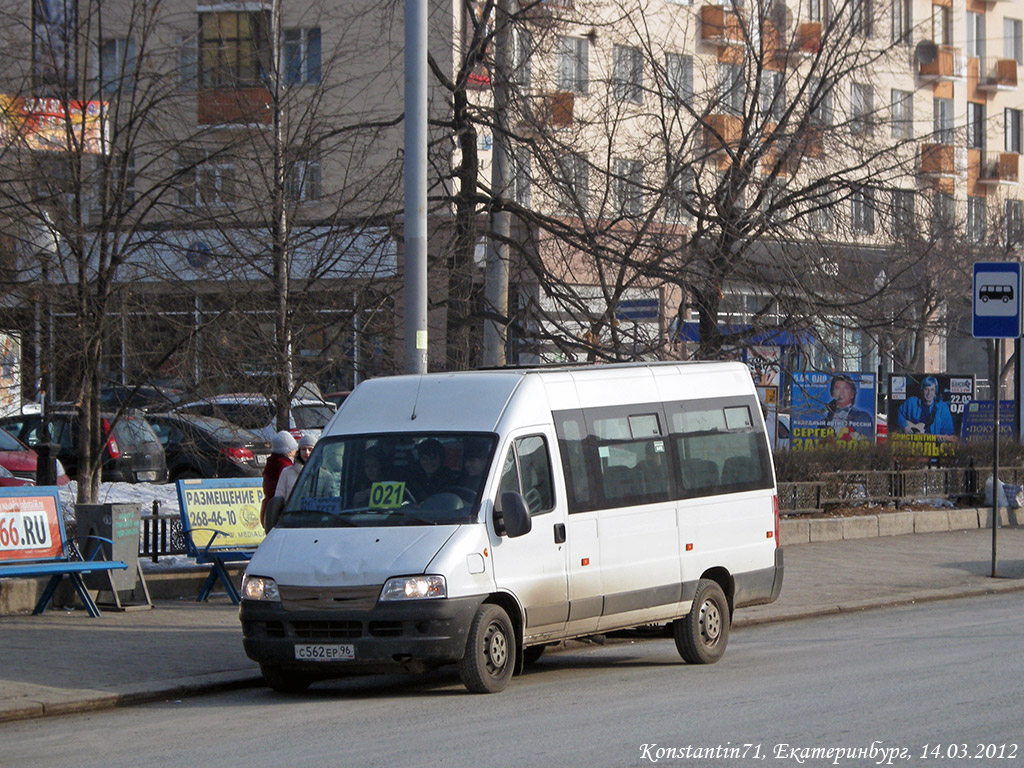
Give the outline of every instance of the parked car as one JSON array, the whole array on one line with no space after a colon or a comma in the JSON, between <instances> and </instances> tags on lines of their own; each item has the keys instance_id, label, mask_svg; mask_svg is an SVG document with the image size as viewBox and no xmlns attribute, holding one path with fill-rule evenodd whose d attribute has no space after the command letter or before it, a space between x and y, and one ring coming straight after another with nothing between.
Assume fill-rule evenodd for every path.
<instances>
[{"instance_id":1,"label":"parked car","mask_svg":"<svg viewBox=\"0 0 1024 768\"><path fill-rule=\"evenodd\" d=\"M344 401L352 391L348 390L343 390L345 391L340 391L329 393L324 396L325 400L333 404L336 408L341 406Z\"/></svg>"},{"instance_id":2,"label":"parked car","mask_svg":"<svg viewBox=\"0 0 1024 768\"><path fill-rule=\"evenodd\" d=\"M156 435L141 413L129 412L115 420L114 414L106 413L101 414L106 440L103 451L102 476L103 482L165 482L168 475L164 451ZM32 448L45 441L57 445L57 457L69 475L77 475L79 462L78 445L78 414L74 410L50 410L47 416L49 429L47 435L43 430L43 418L41 414L27 414L0 419L0 428Z\"/></svg>"},{"instance_id":3,"label":"parked car","mask_svg":"<svg viewBox=\"0 0 1024 768\"><path fill-rule=\"evenodd\" d=\"M7 432L0 429L0 467L13 477L27 481L21 484L35 484L37 479L37 471L38 457L36 452ZM69 480L62 465L58 459L57 466L57 485L66 485ZM7 485L18 485L8 481Z\"/></svg>"},{"instance_id":4,"label":"parked car","mask_svg":"<svg viewBox=\"0 0 1024 768\"><path fill-rule=\"evenodd\" d=\"M235 477L254 477L260 475L271 451L269 442L250 431L220 419L188 413L147 414L147 420L153 428L165 450L169 479Z\"/></svg>"},{"instance_id":5,"label":"parked car","mask_svg":"<svg viewBox=\"0 0 1024 768\"><path fill-rule=\"evenodd\" d=\"M0 464L0 487L12 487L35 486L35 481L21 477L17 477Z\"/></svg>"},{"instance_id":6,"label":"parked car","mask_svg":"<svg viewBox=\"0 0 1024 768\"><path fill-rule=\"evenodd\" d=\"M145 411L158 411L162 412L170 410L182 401L183 395L181 391L167 387L146 384L137 386L120 384L112 384L101 387L100 396L101 406L107 409L116 410L124 406Z\"/></svg>"},{"instance_id":7,"label":"parked car","mask_svg":"<svg viewBox=\"0 0 1024 768\"><path fill-rule=\"evenodd\" d=\"M173 409L172 413L187 413L218 418L252 431L267 441L278 431L275 424L275 407L272 401L264 395L258 394L235 393L220 395L184 404ZM336 410L333 404L321 400L297 399L292 401L288 429L298 438L303 432L318 436Z\"/></svg>"}]
</instances>

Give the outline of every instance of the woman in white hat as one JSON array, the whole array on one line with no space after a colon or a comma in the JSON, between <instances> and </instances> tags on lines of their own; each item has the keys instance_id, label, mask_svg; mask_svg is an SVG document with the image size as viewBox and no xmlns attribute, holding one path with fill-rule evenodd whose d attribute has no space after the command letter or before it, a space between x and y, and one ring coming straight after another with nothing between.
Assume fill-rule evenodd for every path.
<instances>
[{"instance_id":1,"label":"woman in white hat","mask_svg":"<svg viewBox=\"0 0 1024 768\"><path fill-rule=\"evenodd\" d=\"M317 441L315 436L305 433L300 437L294 463L282 470L274 495L287 498L296 484L297 480Z\"/></svg>"},{"instance_id":2,"label":"woman in white hat","mask_svg":"<svg viewBox=\"0 0 1024 768\"><path fill-rule=\"evenodd\" d=\"M266 531L265 518L265 510L268 499L274 495L282 472L293 464L293 460L298 449L298 444L293 436L288 431L282 430L273 435L271 442L271 454L268 458L263 473L263 492L264 498L261 506L260 517L261 524Z\"/></svg>"}]
</instances>

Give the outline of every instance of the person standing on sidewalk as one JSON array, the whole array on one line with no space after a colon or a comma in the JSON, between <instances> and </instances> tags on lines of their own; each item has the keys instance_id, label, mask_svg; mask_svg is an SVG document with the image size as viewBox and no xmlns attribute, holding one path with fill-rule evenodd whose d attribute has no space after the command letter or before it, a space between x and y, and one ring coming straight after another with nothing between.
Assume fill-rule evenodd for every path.
<instances>
[{"instance_id":1,"label":"person standing on sidewalk","mask_svg":"<svg viewBox=\"0 0 1024 768\"><path fill-rule=\"evenodd\" d=\"M260 512L260 523L266 532L267 528L265 522L265 513L267 502L276 492L280 476L284 470L292 465L298 448L298 444L293 436L286 430L278 431L272 438L271 443L272 454L268 457L263 473L263 499Z\"/></svg>"},{"instance_id":2,"label":"person standing on sidewalk","mask_svg":"<svg viewBox=\"0 0 1024 768\"><path fill-rule=\"evenodd\" d=\"M287 499L297 482L299 476L317 441L315 436L308 434L303 434L298 442L298 447L294 462L289 466L284 468L281 472L274 495L283 497Z\"/></svg>"}]
</instances>

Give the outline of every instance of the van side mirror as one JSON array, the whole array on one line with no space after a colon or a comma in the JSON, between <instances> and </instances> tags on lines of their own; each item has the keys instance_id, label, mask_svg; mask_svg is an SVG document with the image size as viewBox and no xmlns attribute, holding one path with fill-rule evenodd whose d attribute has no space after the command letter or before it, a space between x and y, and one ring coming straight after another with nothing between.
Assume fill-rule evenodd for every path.
<instances>
[{"instance_id":1,"label":"van side mirror","mask_svg":"<svg viewBox=\"0 0 1024 768\"><path fill-rule=\"evenodd\" d=\"M264 513L264 527L266 532L269 532L276 524L279 518L285 502L285 498L280 496L273 496L266 500L266 505Z\"/></svg>"},{"instance_id":2,"label":"van side mirror","mask_svg":"<svg viewBox=\"0 0 1024 768\"><path fill-rule=\"evenodd\" d=\"M501 505L500 510L496 507L494 513L495 530L501 535L506 535L512 539L529 533L532 529L532 521L527 503L521 494L514 492L506 492L501 495Z\"/></svg>"}]
</instances>

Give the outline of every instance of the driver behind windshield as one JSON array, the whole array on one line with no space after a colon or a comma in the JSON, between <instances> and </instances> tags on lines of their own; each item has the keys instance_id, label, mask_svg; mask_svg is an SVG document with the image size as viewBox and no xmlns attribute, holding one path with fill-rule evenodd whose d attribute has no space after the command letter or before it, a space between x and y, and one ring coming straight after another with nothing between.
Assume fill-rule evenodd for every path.
<instances>
[{"instance_id":1,"label":"driver behind windshield","mask_svg":"<svg viewBox=\"0 0 1024 768\"><path fill-rule=\"evenodd\" d=\"M412 492L417 500L421 501L433 495L458 485L458 476L450 469L444 465L445 452L440 442L433 438L428 438L419 443L416 448L418 470L414 475L410 483Z\"/></svg>"}]
</instances>

